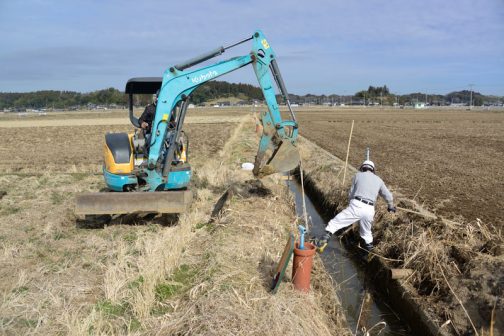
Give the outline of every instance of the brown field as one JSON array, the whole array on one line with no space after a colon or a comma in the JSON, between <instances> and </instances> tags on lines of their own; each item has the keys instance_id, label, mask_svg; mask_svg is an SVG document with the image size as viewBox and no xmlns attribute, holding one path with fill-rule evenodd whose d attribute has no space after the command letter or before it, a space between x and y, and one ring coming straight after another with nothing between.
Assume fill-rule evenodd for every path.
<instances>
[{"instance_id":1,"label":"brown field","mask_svg":"<svg viewBox=\"0 0 504 336\"><path fill-rule=\"evenodd\" d=\"M377 172L393 189L409 198L414 199L437 214L454 219L463 218L470 221L480 219L485 223L501 227L504 223L504 172L502 168L504 153L504 111L474 111L427 109L423 110L401 109L325 109L314 108L307 110L301 110L296 113L299 120L301 134L340 158L345 158L352 119L355 121L349 156L349 163L356 167L363 161L366 147L370 147L372 159L377 166Z\"/></svg>"},{"instance_id":2,"label":"brown field","mask_svg":"<svg viewBox=\"0 0 504 336\"><path fill-rule=\"evenodd\" d=\"M101 110L97 111L83 111L61 112L49 112L45 115L30 112L26 114L8 113L0 113L0 128L6 128L39 127L62 126L92 126L115 125L131 125L128 116L128 110L110 110L104 111ZM243 115L248 110L240 109L206 109L196 108L191 110L184 123L210 123L231 122L238 123ZM138 109L134 112L137 117L141 115L142 111Z\"/></svg>"}]
</instances>

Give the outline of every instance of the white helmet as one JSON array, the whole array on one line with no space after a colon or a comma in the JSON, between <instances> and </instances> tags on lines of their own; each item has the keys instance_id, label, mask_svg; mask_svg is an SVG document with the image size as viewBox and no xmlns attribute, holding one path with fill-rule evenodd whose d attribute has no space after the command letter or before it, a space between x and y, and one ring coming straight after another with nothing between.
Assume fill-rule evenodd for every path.
<instances>
[{"instance_id":1,"label":"white helmet","mask_svg":"<svg viewBox=\"0 0 504 336\"><path fill-rule=\"evenodd\" d=\"M362 164L360 168L361 172L364 168L370 168L373 172L375 171L375 167L374 163L370 160L365 160Z\"/></svg>"}]
</instances>

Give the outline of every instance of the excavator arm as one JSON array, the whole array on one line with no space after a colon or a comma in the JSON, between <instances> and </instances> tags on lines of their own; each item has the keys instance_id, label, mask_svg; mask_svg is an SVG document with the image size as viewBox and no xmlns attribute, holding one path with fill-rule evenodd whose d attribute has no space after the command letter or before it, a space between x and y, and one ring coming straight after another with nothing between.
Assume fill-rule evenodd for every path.
<instances>
[{"instance_id":1,"label":"excavator arm","mask_svg":"<svg viewBox=\"0 0 504 336\"><path fill-rule=\"evenodd\" d=\"M259 178L273 173L287 171L295 168L299 162L299 157L297 145L298 126L288 100L288 95L276 62L276 56L264 35L261 31L256 31L253 36L228 47L221 47L201 56L171 67L163 74L161 87L151 133L147 166L144 171L147 175L147 181L152 191L168 181L175 147L173 144L177 142L183 125L191 93L202 84L248 65L252 65L267 104L268 110L261 114L263 133L260 140L253 173ZM190 69L195 65L221 54L227 49L250 40L253 44L251 52L247 55L235 57L215 64L195 69ZM275 81L289 109L292 120L283 120L277 103L275 91L273 87L273 81ZM176 120L176 127L171 129L169 120Z\"/></svg>"}]
</instances>

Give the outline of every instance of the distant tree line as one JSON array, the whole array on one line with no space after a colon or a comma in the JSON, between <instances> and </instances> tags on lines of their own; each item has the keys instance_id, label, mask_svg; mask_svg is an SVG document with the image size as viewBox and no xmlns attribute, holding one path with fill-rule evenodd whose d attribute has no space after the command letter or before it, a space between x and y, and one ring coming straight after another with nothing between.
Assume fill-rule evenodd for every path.
<instances>
[{"instance_id":1,"label":"distant tree line","mask_svg":"<svg viewBox=\"0 0 504 336\"><path fill-rule=\"evenodd\" d=\"M48 90L23 93L4 93L0 92L0 109L11 108L29 108L33 109L50 108L54 108L58 109L85 106L89 104L100 105L121 105L125 106L127 103L127 96L115 88L107 88L109 89L100 90L88 93L83 93L71 91L60 91Z\"/></svg>"},{"instance_id":2,"label":"distant tree line","mask_svg":"<svg viewBox=\"0 0 504 336\"><path fill-rule=\"evenodd\" d=\"M52 108L60 109L86 106L90 104L108 106L113 105L122 106L126 106L128 101L127 95L120 91L114 88L110 88L87 93L83 93L71 91L60 91L50 90L22 93L14 93L0 92L0 110L12 108L27 108L31 109ZM240 97L244 100L262 100L262 93L260 88L247 84L236 84L220 81L212 81L204 84L194 91L191 100L194 104L199 104L211 99L231 97ZM144 105L151 101L151 95L141 95L135 100L135 104Z\"/></svg>"},{"instance_id":3,"label":"distant tree line","mask_svg":"<svg viewBox=\"0 0 504 336\"><path fill-rule=\"evenodd\" d=\"M469 105L471 102L471 91L466 90L449 93L445 95L433 94L429 94L420 92L403 95L399 95L397 101L401 104L419 102L423 102L432 105L439 105L462 104ZM485 104L489 104L498 102L502 100L502 97L486 96L478 92L474 91L472 93L472 106L481 106Z\"/></svg>"},{"instance_id":4,"label":"distant tree line","mask_svg":"<svg viewBox=\"0 0 504 336\"><path fill-rule=\"evenodd\" d=\"M355 97L360 98L374 99L374 98L386 96L390 95L389 89L385 84L383 87L379 87L369 86L368 90L367 91L363 90L358 92L354 95Z\"/></svg>"},{"instance_id":5,"label":"distant tree line","mask_svg":"<svg viewBox=\"0 0 504 336\"><path fill-rule=\"evenodd\" d=\"M22 93L0 93L0 110L21 108L36 109L49 108L62 109L81 108L91 105L114 106L126 106L128 97L124 93L114 88L110 88L86 93L70 91L58 91L50 90ZM379 104L388 105L399 104L403 105L418 102L425 102L432 105L469 104L471 92L467 90L452 92L446 95L428 94L419 92L402 95L396 95L391 93L388 87L384 86L369 86L367 90L361 90L352 95L317 95L311 94L301 95L289 94L291 103L304 104L352 104L356 105L371 104ZM212 81L202 85L192 93L191 101L195 104L201 104L206 101L223 98L236 97L244 101L263 100L263 96L260 88L249 84L236 84L223 81ZM472 105L479 106L485 104L502 103L504 97L486 96L478 92L472 92ZM151 102L152 97L148 95L137 95L135 105L145 105ZM277 101L282 104L283 98L277 94Z\"/></svg>"},{"instance_id":6,"label":"distant tree line","mask_svg":"<svg viewBox=\"0 0 504 336\"><path fill-rule=\"evenodd\" d=\"M367 90L362 90L350 95L339 95L335 94L329 95L317 95L309 94L300 96L290 94L291 103L304 104L331 104L366 105L392 105L397 104L402 105L413 104L417 102L421 102L437 106L456 104L468 105L471 101L471 91L467 90L452 92L445 95L418 92L401 95L391 93L388 87L384 86L369 86ZM472 95L472 105L477 106L496 104L502 104L504 101L504 97L485 95L473 90Z\"/></svg>"},{"instance_id":7,"label":"distant tree line","mask_svg":"<svg viewBox=\"0 0 504 336\"><path fill-rule=\"evenodd\" d=\"M230 83L223 81L212 81L207 83L206 83L193 92L191 99L192 102L196 104L200 104L206 101L221 98L237 97L243 100L263 100L263 97L261 89L252 85L239 83L239 84Z\"/></svg>"}]
</instances>

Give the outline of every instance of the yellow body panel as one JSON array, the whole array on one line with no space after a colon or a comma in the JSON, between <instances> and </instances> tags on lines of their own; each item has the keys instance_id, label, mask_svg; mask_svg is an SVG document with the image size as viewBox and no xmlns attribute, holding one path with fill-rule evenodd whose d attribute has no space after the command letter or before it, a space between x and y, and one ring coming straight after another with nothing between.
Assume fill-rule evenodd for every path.
<instances>
[{"instance_id":1,"label":"yellow body panel","mask_svg":"<svg viewBox=\"0 0 504 336\"><path fill-rule=\"evenodd\" d=\"M185 145L183 145L182 150L180 154L179 160L185 163L187 160L186 154L186 150Z\"/></svg>"},{"instance_id":2,"label":"yellow body panel","mask_svg":"<svg viewBox=\"0 0 504 336\"><path fill-rule=\"evenodd\" d=\"M131 152L129 163L116 163L112 154L106 143L104 145L104 157L106 170L114 174L129 174L133 171L134 167L134 156L132 142L132 138L133 134L128 134Z\"/></svg>"}]
</instances>

